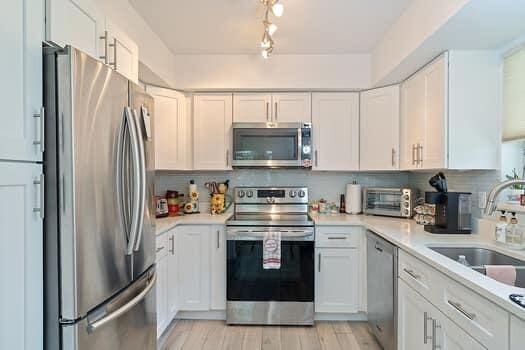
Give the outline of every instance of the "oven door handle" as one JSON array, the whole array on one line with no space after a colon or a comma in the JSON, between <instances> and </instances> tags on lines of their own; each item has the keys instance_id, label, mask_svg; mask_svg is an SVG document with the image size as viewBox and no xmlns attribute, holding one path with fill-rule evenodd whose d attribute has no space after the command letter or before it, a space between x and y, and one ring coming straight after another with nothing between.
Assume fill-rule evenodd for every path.
<instances>
[{"instance_id":1,"label":"oven door handle","mask_svg":"<svg viewBox=\"0 0 525 350\"><path fill-rule=\"evenodd\" d=\"M228 240L243 240L243 238L251 239L264 240L266 233L274 232L281 233L281 240L285 241L296 240L300 240L313 239L314 235L314 231L300 230L274 230L276 231L268 230L236 230L228 232Z\"/></svg>"}]
</instances>

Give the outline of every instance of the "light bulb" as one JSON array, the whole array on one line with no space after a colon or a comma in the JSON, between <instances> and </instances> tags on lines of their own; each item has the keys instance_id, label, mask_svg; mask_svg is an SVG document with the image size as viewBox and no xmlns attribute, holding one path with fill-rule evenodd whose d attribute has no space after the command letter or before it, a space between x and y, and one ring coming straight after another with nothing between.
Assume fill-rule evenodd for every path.
<instances>
[{"instance_id":1,"label":"light bulb","mask_svg":"<svg viewBox=\"0 0 525 350\"><path fill-rule=\"evenodd\" d=\"M271 36L272 35L277 31L278 28L276 24L270 23L268 27L268 32Z\"/></svg>"},{"instance_id":2,"label":"light bulb","mask_svg":"<svg viewBox=\"0 0 525 350\"><path fill-rule=\"evenodd\" d=\"M277 17L281 17L282 16L284 11L284 7L282 3L277 2L273 4L271 9L272 9L273 14Z\"/></svg>"}]
</instances>

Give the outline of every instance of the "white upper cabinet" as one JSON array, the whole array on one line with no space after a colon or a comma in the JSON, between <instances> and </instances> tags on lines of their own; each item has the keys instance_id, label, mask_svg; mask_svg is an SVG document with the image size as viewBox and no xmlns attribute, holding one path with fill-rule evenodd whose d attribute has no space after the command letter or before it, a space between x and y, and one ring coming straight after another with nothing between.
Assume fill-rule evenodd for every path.
<instances>
[{"instance_id":1,"label":"white upper cabinet","mask_svg":"<svg viewBox=\"0 0 525 350\"><path fill-rule=\"evenodd\" d=\"M70 45L83 51L98 59L104 54L102 37L104 36L105 28L105 19L103 14L98 10L93 2L89 0L46 0L46 40L53 42L61 46Z\"/></svg>"},{"instance_id":2,"label":"white upper cabinet","mask_svg":"<svg viewBox=\"0 0 525 350\"><path fill-rule=\"evenodd\" d=\"M233 96L233 122L270 122L272 119L272 95L269 93L235 93Z\"/></svg>"},{"instance_id":3,"label":"white upper cabinet","mask_svg":"<svg viewBox=\"0 0 525 350\"><path fill-rule=\"evenodd\" d=\"M499 107L500 103L501 63L496 53L488 51L450 51L440 56L404 82L401 88L401 169L496 169L499 165L499 156L498 147L493 146L500 143Z\"/></svg>"},{"instance_id":4,"label":"white upper cabinet","mask_svg":"<svg viewBox=\"0 0 525 350\"><path fill-rule=\"evenodd\" d=\"M0 89L0 93L3 109L0 115L0 159L9 160L15 160L38 161L42 160L43 124L42 105L42 41L44 37L44 0L8 0L2 3L2 10L0 14L0 39L4 53L1 58L0 71L2 82Z\"/></svg>"},{"instance_id":5,"label":"white upper cabinet","mask_svg":"<svg viewBox=\"0 0 525 350\"><path fill-rule=\"evenodd\" d=\"M314 151L313 170L319 170L350 171L359 169L359 94L351 92L344 92L342 93L316 93L312 94L312 122Z\"/></svg>"},{"instance_id":6,"label":"white upper cabinet","mask_svg":"<svg viewBox=\"0 0 525 350\"><path fill-rule=\"evenodd\" d=\"M262 123L269 122L279 122L283 123L290 122L311 122L311 93L235 93L233 99L233 122L258 122Z\"/></svg>"},{"instance_id":7,"label":"white upper cabinet","mask_svg":"<svg viewBox=\"0 0 525 350\"><path fill-rule=\"evenodd\" d=\"M274 93L272 96L273 111L272 109L272 121L282 123L299 122L311 122L311 93Z\"/></svg>"},{"instance_id":8,"label":"white upper cabinet","mask_svg":"<svg viewBox=\"0 0 525 350\"><path fill-rule=\"evenodd\" d=\"M191 157L190 153L191 131L191 122L190 115L187 111L186 96L174 90L148 86L145 89L154 97L155 107L154 132L155 146L155 166L157 170L186 170L191 169Z\"/></svg>"},{"instance_id":9,"label":"white upper cabinet","mask_svg":"<svg viewBox=\"0 0 525 350\"><path fill-rule=\"evenodd\" d=\"M42 205L42 166L37 164L0 162L0 220L2 227L0 231L0 273L4 281L0 290L0 309L3 313L0 317L0 349L24 349L38 350L43 348L43 250Z\"/></svg>"},{"instance_id":10,"label":"white upper cabinet","mask_svg":"<svg viewBox=\"0 0 525 350\"><path fill-rule=\"evenodd\" d=\"M121 30L110 20L106 18L106 31L102 40L102 56L104 56L105 63L110 65L117 71L136 83L138 83L139 50L138 46L134 41L130 39L126 33Z\"/></svg>"},{"instance_id":11,"label":"white upper cabinet","mask_svg":"<svg viewBox=\"0 0 525 350\"><path fill-rule=\"evenodd\" d=\"M400 102L399 85L397 85L361 92L360 97L360 170L395 170L399 169L399 142Z\"/></svg>"},{"instance_id":12,"label":"white upper cabinet","mask_svg":"<svg viewBox=\"0 0 525 350\"><path fill-rule=\"evenodd\" d=\"M231 148L232 134L231 130L232 122L232 94L217 93L213 94L199 94L194 96L194 170L231 170Z\"/></svg>"}]
</instances>

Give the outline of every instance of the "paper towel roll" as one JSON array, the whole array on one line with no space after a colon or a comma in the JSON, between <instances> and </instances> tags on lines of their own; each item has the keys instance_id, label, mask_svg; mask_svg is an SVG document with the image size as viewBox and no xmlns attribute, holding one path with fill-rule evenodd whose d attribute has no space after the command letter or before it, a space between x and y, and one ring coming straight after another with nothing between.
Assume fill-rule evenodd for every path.
<instances>
[{"instance_id":1,"label":"paper towel roll","mask_svg":"<svg viewBox=\"0 0 525 350\"><path fill-rule=\"evenodd\" d=\"M357 184L347 184L346 188L345 205L346 213L351 214L357 214L361 213L362 209L362 189L361 185Z\"/></svg>"}]
</instances>

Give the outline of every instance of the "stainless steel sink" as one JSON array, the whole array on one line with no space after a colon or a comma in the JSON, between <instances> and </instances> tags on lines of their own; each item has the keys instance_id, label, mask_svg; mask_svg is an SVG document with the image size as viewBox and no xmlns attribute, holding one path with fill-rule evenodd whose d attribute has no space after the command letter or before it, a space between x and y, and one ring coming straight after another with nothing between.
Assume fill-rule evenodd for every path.
<instances>
[{"instance_id":1,"label":"stainless steel sink","mask_svg":"<svg viewBox=\"0 0 525 350\"><path fill-rule=\"evenodd\" d=\"M457 261L460 255L464 255L471 268L480 273L485 274L485 265L511 265L516 267L517 271L517 275L516 286L518 287L525 288L525 261L517 259L489 249L474 247L437 247L429 246L428 248L455 261Z\"/></svg>"}]
</instances>

